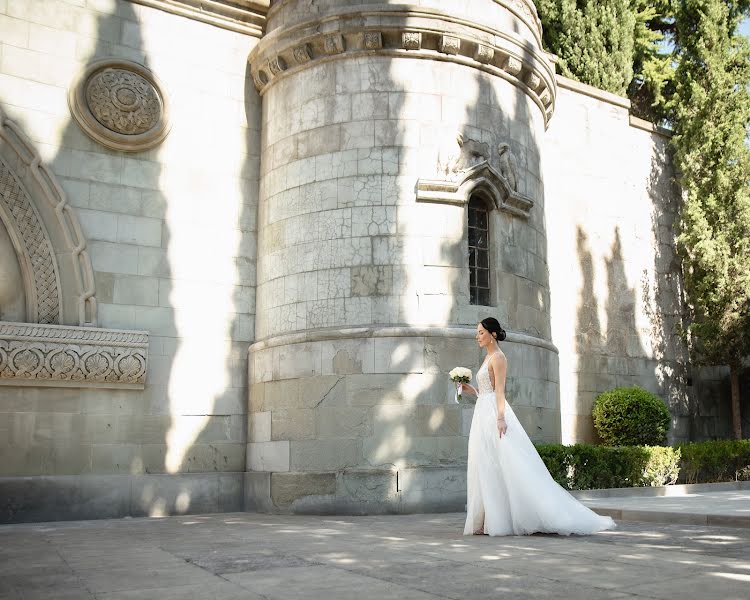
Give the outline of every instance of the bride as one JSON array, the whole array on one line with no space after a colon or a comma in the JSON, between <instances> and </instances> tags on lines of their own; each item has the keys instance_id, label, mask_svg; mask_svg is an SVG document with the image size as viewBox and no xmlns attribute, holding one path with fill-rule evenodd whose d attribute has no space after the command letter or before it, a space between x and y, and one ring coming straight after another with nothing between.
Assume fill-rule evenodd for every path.
<instances>
[{"instance_id":1,"label":"bride","mask_svg":"<svg viewBox=\"0 0 750 600\"><path fill-rule=\"evenodd\" d=\"M505 339L506 333L495 318L487 318L478 323L476 338L480 347L486 350L486 358L476 375L478 389L464 383L467 392L477 395L468 446L467 485L467 515L464 534L487 534L493 536L530 534L536 532L564 534L590 534L615 527L614 521L609 517L600 516L584 506L553 480L535 448L506 400L504 391L507 365L507 359L497 343Z\"/></svg>"}]
</instances>

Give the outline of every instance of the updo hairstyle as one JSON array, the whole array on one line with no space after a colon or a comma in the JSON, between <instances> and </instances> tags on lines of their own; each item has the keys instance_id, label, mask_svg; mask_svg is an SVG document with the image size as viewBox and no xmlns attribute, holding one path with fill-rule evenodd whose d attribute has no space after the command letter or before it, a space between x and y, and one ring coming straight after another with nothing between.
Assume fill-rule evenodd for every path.
<instances>
[{"instance_id":1,"label":"updo hairstyle","mask_svg":"<svg viewBox=\"0 0 750 600\"><path fill-rule=\"evenodd\" d=\"M495 337L498 342L502 341L506 339L506 332L495 318L490 317L482 320L480 323L489 333Z\"/></svg>"}]
</instances>

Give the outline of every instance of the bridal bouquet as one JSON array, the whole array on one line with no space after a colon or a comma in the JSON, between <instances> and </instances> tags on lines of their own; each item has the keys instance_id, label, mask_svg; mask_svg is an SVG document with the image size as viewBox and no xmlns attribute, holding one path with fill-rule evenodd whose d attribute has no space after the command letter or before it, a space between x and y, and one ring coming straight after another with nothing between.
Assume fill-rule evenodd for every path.
<instances>
[{"instance_id":1,"label":"bridal bouquet","mask_svg":"<svg viewBox=\"0 0 750 600\"><path fill-rule=\"evenodd\" d=\"M472 371L469 369L461 367L456 367L450 371L449 376L456 386L456 391L455 402L458 403L462 400L461 387L462 383L470 383L472 376Z\"/></svg>"}]
</instances>

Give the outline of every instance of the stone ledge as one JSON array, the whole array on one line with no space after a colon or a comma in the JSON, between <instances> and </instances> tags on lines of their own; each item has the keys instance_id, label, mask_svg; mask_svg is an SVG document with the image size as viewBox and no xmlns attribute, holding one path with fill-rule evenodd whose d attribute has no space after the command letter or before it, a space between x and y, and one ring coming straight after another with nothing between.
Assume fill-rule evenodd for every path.
<instances>
[{"instance_id":1,"label":"stone ledge","mask_svg":"<svg viewBox=\"0 0 750 600\"><path fill-rule=\"evenodd\" d=\"M148 332L69 326L0 322L0 385L23 386L90 387L123 389L143 389L145 385L148 359Z\"/></svg>"},{"instance_id":2,"label":"stone ledge","mask_svg":"<svg viewBox=\"0 0 750 600\"><path fill-rule=\"evenodd\" d=\"M0 523L12 523L114 518L231 512L242 511L243 479L244 473L238 472L164 475L99 475L6 477L0 478L0 495L3 499Z\"/></svg>"},{"instance_id":3,"label":"stone ledge","mask_svg":"<svg viewBox=\"0 0 750 600\"><path fill-rule=\"evenodd\" d=\"M474 327L440 327L388 326L383 327L360 327L319 329L270 337L252 344L248 349L249 353L273 347L301 343L343 339L391 337L438 337L473 338L476 334ZM555 345L550 341L523 333L508 331L506 342L536 346L555 353L559 353Z\"/></svg>"},{"instance_id":4,"label":"stone ledge","mask_svg":"<svg viewBox=\"0 0 750 600\"><path fill-rule=\"evenodd\" d=\"M129 0L134 3L161 10L168 13L184 17L232 31L249 35L255 37L261 37L265 26L265 17L270 1L266 0L231 0L227 1L207 0Z\"/></svg>"},{"instance_id":5,"label":"stone ledge","mask_svg":"<svg viewBox=\"0 0 750 600\"><path fill-rule=\"evenodd\" d=\"M557 84L560 88L565 89L586 95L592 98L629 110L631 107L631 103L629 99L601 89L577 81L560 75L556 75L556 80Z\"/></svg>"},{"instance_id":6,"label":"stone ledge","mask_svg":"<svg viewBox=\"0 0 750 600\"><path fill-rule=\"evenodd\" d=\"M680 496L693 493L742 490L750 490L750 481L736 481L732 482L670 485L666 486L623 488L617 488L586 490L575 490L570 493L580 500L606 498L641 497Z\"/></svg>"}]
</instances>

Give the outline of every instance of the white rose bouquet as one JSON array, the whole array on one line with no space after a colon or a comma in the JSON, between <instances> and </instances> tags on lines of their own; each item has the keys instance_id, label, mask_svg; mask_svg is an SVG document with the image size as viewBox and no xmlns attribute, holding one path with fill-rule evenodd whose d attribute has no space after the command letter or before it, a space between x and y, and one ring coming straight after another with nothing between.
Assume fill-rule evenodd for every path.
<instances>
[{"instance_id":1,"label":"white rose bouquet","mask_svg":"<svg viewBox=\"0 0 750 600\"><path fill-rule=\"evenodd\" d=\"M450 371L449 376L456 386L456 394L455 399L456 403L460 402L462 398L461 387L463 383L470 383L472 376L472 372L469 368L457 367Z\"/></svg>"}]
</instances>

